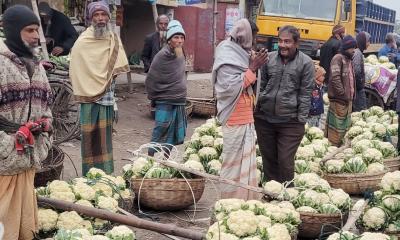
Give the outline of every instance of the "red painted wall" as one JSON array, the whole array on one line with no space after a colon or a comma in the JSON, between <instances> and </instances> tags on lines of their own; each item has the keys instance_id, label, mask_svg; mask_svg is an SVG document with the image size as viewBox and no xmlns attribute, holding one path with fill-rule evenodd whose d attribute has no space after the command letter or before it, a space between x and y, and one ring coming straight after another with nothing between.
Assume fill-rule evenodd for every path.
<instances>
[{"instance_id":1,"label":"red painted wall","mask_svg":"<svg viewBox=\"0 0 400 240\"><path fill-rule=\"evenodd\" d=\"M192 63L194 72L209 72L212 70L214 49L213 44L213 9L203 9L187 6L180 6L174 10L174 18L180 21L182 24L186 33L185 50L188 60ZM218 3L217 28L217 43L223 40L225 36L225 11L228 4L222 3Z\"/></svg>"}]
</instances>

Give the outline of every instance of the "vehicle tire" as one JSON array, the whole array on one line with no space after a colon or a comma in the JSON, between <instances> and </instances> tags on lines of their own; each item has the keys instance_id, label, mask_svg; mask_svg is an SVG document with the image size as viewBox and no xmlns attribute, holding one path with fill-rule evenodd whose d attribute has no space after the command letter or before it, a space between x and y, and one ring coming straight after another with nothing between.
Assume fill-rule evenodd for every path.
<instances>
[{"instance_id":1,"label":"vehicle tire","mask_svg":"<svg viewBox=\"0 0 400 240\"><path fill-rule=\"evenodd\" d=\"M365 88L365 91L367 103L367 107L369 108L373 106L379 106L383 108L385 108L385 106L384 102L382 98L375 90L367 88Z\"/></svg>"}]
</instances>

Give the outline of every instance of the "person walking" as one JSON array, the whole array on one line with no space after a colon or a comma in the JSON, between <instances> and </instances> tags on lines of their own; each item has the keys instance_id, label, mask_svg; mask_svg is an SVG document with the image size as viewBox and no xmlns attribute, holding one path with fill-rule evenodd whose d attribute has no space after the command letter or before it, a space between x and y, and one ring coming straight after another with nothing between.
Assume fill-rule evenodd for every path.
<instances>
[{"instance_id":1,"label":"person walking","mask_svg":"<svg viewBox=\"0 0 400 240\"><path fill-rule=\"evenodd\" d=\"M336 54L332 60L331 65L331 71L328 89L328 97L330 103L326 121L325 134L331 144L338 147L343 143L344 137L351 123L352 104L355 93L355 78L352 63L354 52L357 45L356 41L352 36L348 35L342 40L340 53Z\"/></svg>"},{"instance_id":2,"label":"person walking","mask_svg":"<svg viewBox=\"0 0 400 240\"><path fill-rule=\"evenodd\" d=\"M364 61L364 57L363 52L367 49L370 44L370 34L366 32L360 32L356 37L357 47L354 54L352 61L354 67L355 81L356 86L355 87L356 93L353 101L352 110L354 112L358 112L367 108L367 103L365 91L365 76Z\"/></svg>"},{"instance_id":3,"label":"person walking","mask_svg":"<svg viewBox=\"0 0 400 240\"><path fill-rule=\"evenodd\" d=\"M222 154L223 160L221 172L221 177L239 182L256 187L258 184L256 174L256 140L254 124L253 111L257 91L256 78L256 73L261 66L266 63L268 56L267 51L263 49L260 52L251 54L253 40L257 33L257 29L251 26L249 20L245 19L241 19L235 23L228 39L221 42L217 47L212 74L212 81L216 95L217 105L217 119L222 124L223 138L223 150ZM221 189L221 198L239 198L247 200L258 198L257 194L248 190L227 185Z\"/></svg>"},{"instance_id":4,"label":"person walking","mask_svg":"<svg viewBox=\"0 0 400 240\"><path fill-rule=\"evenodd\" d=\"M0 177L0 220L4 225L4 239L33 239L38 226L38 209L34 185L35 171L40 168L43 160L45 160L52 145L51 134L51 128L52 116L50 106L52 102L52 92L44 69L39 62L38 53L39 34L38 30L40 25L39 20L36 16L27 6L16 5L7 9L2 17L5 37L5 41L0 41Z\"/></svg>"},{"instance_id":5,"label":"person walking","mask_svg":"<svg viewBox=\"0 0 400 240\"><path fill-rule=\"evenodd\" d=\"M167 43L155 56L151 65L145 81L145 85L149 100L151 100L152 104L155 108L155 126L152 133L151 142L164 144L167 151L167 157L173 145L183 144L186 134L187 122L185 106L186 106L187 86L187 82L185 72L186 62L183 48L186 36L185 32L180 22L175 19L169 22L166 35ZM148 153L152 157L158 149L149 148Z\"/></svg>"},{"instance_id":6,"label":"person walking","mask_svg":"<svg viewBox=\"0 0 400 240\"><path fill-rule=\"evenodd\" d=\"M167 41L166 40L166 34L167 28L169 21L169 19L167 15L161 15L159 16L158 16L156 21L157 31L146 36L144 45L141 57L142 62L143 61L144 67L144 71L146 74L149 70L151 64L156 54L163 48Z\"/></svg>"},{"instance_id":7,"label":"person walking","mask_svg":"<svg viewBox=\"0 0 400 240\"><path fill-rule=\"evenodd\" d=\"M269 62L262 68L261 85L260 94L254 116L255 120L255 127L257 134L257 138L263 161L264 180L274 180L282 183L293 179L294 175L294 157L298 147L304 135L306 123L310 108L311 94L314 84L315 69L314 64L310 57L298 50L300 35L298 29L292 26L285 26L279 29L278 42L278 50L269 54Z\"/></svg>"},{"instance_id":8,"label":"person walking","mask_svg":"<svg viewBox=\"0 0 400 240\"><path fill-rule=\"evenodd\" d=\"M95 167L101 169L108 174L114 172L112 138L112 127L114 115L114 103L115 105L114 93L115 83L114 79L118 74L129 72L129 68L128 61L121 40L116 34L111 31L110 21L110 12L107 5L100 1L90 3L88 6L89 17L93 24L79 37L71 51L70 74L74 94L76 101L80 103L81 146L82 168L82 175L85 175L90 168Z\"/></svg>"},{"instance_id":9,"label":"person walking","mask_svg":"<svg viewBox=\"0 0 400 240\"><path fill-rule=\"evenodd\" d=\"M325 71L321 66L315 65L315 80L314 87L312 91L311 101L311 105L309 115L307 121L308 125L311 127L320 127L320 122L321 116L324 112L323 93L323 86L325 78Z\"/></svg>"}]
</instances>

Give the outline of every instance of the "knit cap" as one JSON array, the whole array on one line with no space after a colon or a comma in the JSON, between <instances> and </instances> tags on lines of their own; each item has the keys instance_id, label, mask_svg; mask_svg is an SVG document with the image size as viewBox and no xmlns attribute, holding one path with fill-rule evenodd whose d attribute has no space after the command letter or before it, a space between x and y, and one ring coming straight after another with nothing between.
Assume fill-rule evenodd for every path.
<instances>
[{"instance_id":1,"label":"knit cap","mask_svg":"<svg viewBox=\"0 0 400 240\"><path fill-rule=\"evenodd\" d=\"M173 20L169 22L167 29L167 40L171 40L169 39L173 37L173 36L177 34L181 34L185 36L185 32L180 22L176 20Z\"/></svg>"},{"instance_id":2,"label":"knit cap","mask_svg":"<svg viewBox=\"0 0 400 240\"><path fill-rule=\"evenodd\" d=\"M336 24L333 28L332 33L335 34L345 33L345 27L339 24L337 26Z\"/></svg>"},{"instance_id":3,"label":"knit cap","mask_svg":"<svg viewBox=\"0 0 400 240\"><path fill-rule=\"evenodd\" d=\"M348 35L346 36L345 36L341 42L341 46L342 50L346 51L347 50L352 48L356 48L357 47L357 43L355 39L352 36Z\"/></svg>"},{"instance_id":4,"label":"knit cap","mask_svg":"<svg viewBox=\"0 0 400 240\"><path fill-rule=\"evenodd\" d=\"M93 2L88 5L88 11L89 15L88 16L90 20L92 19L93 15L96 11L103 11L107 13L110 18L110 14L111 16L110 10L108 5L102 1L97 1L99 2Z\"/></svg>"}]
</instances>

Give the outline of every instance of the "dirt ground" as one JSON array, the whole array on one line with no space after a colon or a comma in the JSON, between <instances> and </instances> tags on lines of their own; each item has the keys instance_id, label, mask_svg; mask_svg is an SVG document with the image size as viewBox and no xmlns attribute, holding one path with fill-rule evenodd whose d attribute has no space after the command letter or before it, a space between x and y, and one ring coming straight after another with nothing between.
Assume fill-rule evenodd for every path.
<instances>
[{"instance_id":1,"label":"dirt ground","mask_svg":"<svg viewBox=\"0 0 400 240\"><path fill-rule=\"evenodd\" d=\"M113 150L115 165L115 174L120 175L122 168L127 162L122 160L131 157L127 150L137 150L141 145L150 142L152 130L154 123L150 116L149 111L148 102L143 83L134 84L134 89L133 93L128 93L127 89L127 85L117 85L116 90L118 100L119 116L119 120L115 127L116 132L113 138ZM135 209L134 214L148 220L152 220L164 223L174 224L182 227L200 231L205 231L209 224L210 208L219 197L218 186L207 182L207 186L202 198L197 205L197 210L193 219L193 207L185 211L174 212L170 213L163 213L144 210L144 214L139 214ZM66 156L62 178L66 180L76 177L76 173L81 176L80 143L77 139L61 145L62 148L71 159L70 161ZM188 97L210 97L212 93L209 79L191 80L188 85ZM137 239L144 240L171 239L167 237L154 232L136 229ZM189 139L192 134L194 129L204 123L206 119L189 117L187 138ZM179 146L181 152L183 146Z\"/></svg>"}]
</instances>

